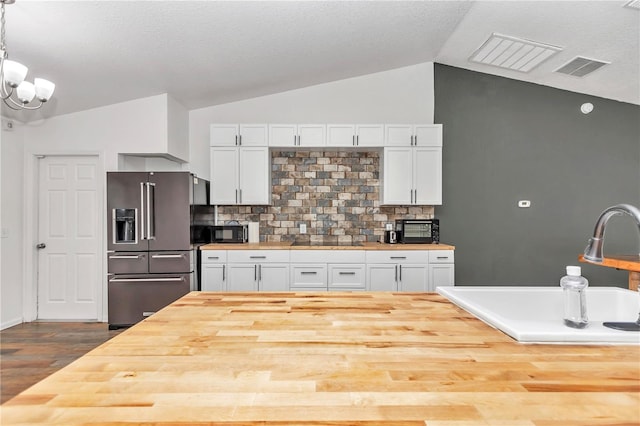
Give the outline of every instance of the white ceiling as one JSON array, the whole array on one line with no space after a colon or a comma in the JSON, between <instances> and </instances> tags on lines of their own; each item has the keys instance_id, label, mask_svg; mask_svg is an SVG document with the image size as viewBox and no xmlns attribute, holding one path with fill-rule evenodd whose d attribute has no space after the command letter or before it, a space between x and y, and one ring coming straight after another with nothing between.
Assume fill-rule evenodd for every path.
<instances>
[{"instance_id":1,"label":"white ceiling","mask_svg":"<svg viewBox=\"0 0 640 426\"><path fill-rule=\"evenodd\" d=\"M38 76L55 81L56 89L53 100L41 110L12 117L24 120L59 115L167 92L188 109L192 109L269 94L430 61L640 105L640 11L623 7L627 1L395 1L385 2L351 1L226 2L214 1L40 1L18 0L6 8L6 36L9 57L30 67L28 79ZM468 58L494 32L564 47L563 51L527 74L469 62ZM578 55L612 62L589 76L579 78L552 72Z\"/></svg>"}]
</instances>

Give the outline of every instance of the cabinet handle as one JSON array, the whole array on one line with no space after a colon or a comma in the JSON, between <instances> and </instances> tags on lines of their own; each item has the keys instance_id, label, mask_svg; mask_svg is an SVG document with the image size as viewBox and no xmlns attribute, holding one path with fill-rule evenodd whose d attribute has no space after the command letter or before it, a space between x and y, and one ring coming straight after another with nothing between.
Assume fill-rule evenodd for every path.
<instances>
[{"instance_id":1,"label":"cabinet handle","mask_svg":"<svg viewBox=\"0 0 640 426\"><path fill-rule=\"evenodd\" d=\"M236 188L235 193L235 202L238 203L238 191Z\"/></svg>"},{"instance_id":2,"label":"cabinet handle","mask_svg":"<svg viewBox=\"0 0 640 426\"><path fill-rule=\"evenodd\" d=\"M304 275L315 275L318 273L315 271L302 271L301 274Z\"/></svg>"},{"instance_id":3,"label":"cabinet handle","mask_svg":"<svg viewBox=\"0 0 640 426\"><path fill-rule=\"evenodd\" d=\"M406 256L390 256L390 259L406 259Z\"/></svg>"},{"instance_id":4,"label":"cabinet handle","mask_svg":"<svg viewBox=\"0 0 640 426\"><path fill-rule=\"evenodd\" d=\"M438 256L435 258L440 259L448 259L448 256Z\"/></svg>"},{"instance_id":5,"label":"cabinet handle","mask_svg":"<svg viewBox=\"0 0 640 426\"><path fill-rule=\"evenodd\" d=\"M180 258L184 258L184 255L180 254L155 254L157 255L152 255L152 258L157 259L167 259Z\"/></svg>"},{"instance_id":6,"label":"cabinet handle","mask_svg":"<svg viewBox=\"0 0 640 426\"><path fill-rule=\"evenodd\" d=\"M301 137L302 136L298 135L298 146L301 146Z\"/></svg>"},{"instance_id":7,"label":"cabinet handle","mask_svg":"<svg viewBox=\"0 0 640 426\"><path fill-rule=\"evenodd\" d=\"M417 190L418 189L414 190L414 201L417 205Z\"/></svg>"},{"instance_id":8,"label":"cabinet handle","mask_svg":"<svg viewBox=\"0 0 640 426\"><path fill-rule=\"evenodd\" d=\"M402 282L402 265L398 265L399 269L399 281Z\"/></svg>"},{"instance_id":9,"label":"cabinet handle","mask_svg":"<svg viewBox=\"0 0 640 426\"><path fill-rule=\"evenodd\" d=\"M266 256L250 256L250 259L266 259Z\"/></svg>"},{"instance_id":10,"label":"cabinet handle","mask_svg":"<svg viewBox=\"0 0 640 426\"><path fill-rule=\"evenodd\" d=\"M399 281L398 280L398 265L395 265L395 282Z\"/></svg>"},{"instance_id":11,"label":"cabinet handle","mask_svg":"<svg viewBox=\"0 0 640 426\"><path fill-rule=\"evenodd\" d=\"M225 281L226 279L226 265L223 265L222 274L222 281Z\"/></svg>"},{"instance_id":12,"label":"cabinet handle","mask_svg":"<svg viewBox=\"0 0 640 426\"><path fill-rule=\"evenodd\" d=\"M414 137L415 136L411 135L411 141L410 145L413 146L414 144Z\"/></svg>"},{"instance_id":13,"label":"cabinet handle","mask_svg":"<svg viewBox=\"0 0 640 426\"><path fill-rule=\"evenodd\" d=\"M109 256L109 259L139 259L140 257L140 255L112 255L114 256Z\"/></svg>"},{"instance_id":14,"label":"cabinet handle","mask_svg":"<svg viewBox=\"0 0 640 426\"><path fill-rule=\"evenodd\" d=\"M413 190L410 190L410 204L413 204Z\"/></svg>"},{"instance_id":15,"label":"cabinet handle","mask_svg":"<svg viewBox=\"0 0 640 426\"><path fill-rule=\"evenodd\" d=\"M352 135L352 145L355 146L356 144L356 142L355 135Z\"/></svg>"},{"instance_id":16,"label":"cabinet handle","mask_svg":"<svg viewBox=\"0 0 640 426\"><path fill-rule=\"evenodd\" d=\"M241 147L242 143L242 135L239 135L239 144Z\"/></svg>"},{"instance_id":17,"label":"cabinet handle","mask_svg":"<svg viewBox=\"0 0 640 426\"><path fill-rule=\"evenodd\" d=\"M242 189L240 189L239 192L239 202L242 203Z\"/></svg>"},{"instance_id":18,"label":"cabinet handle","mask_svg":"<svg viewBox=\"0 0 640 426\"><path fill-rule=\"evenodd\" d=\"M417 134L416 136L415 134L414 139L414 146L417 146L418 144Z\"/></svg>"},{"instance_id":19,"label":"cabinet handle","mask_svg":"<svg viewBox=\"0 0 640 426\"><path fill-rule=\"evenodd\" d=\"M238 146L238 135L235 135L235 145Z\"/></svg>"},{"instance_id":20,"label":"cabinet handle","mask_svg":"<svg viewBox=\"0 0 640 426\"><path fill-rule=\"evenodd\" d=\"M339 272L339 275L355 275L355 272Z\"/></svg>"},{"instance_id":21,"label":"cabinet handle","mask_svg":"<svg viewBox=\"0 0 640 426\"><path fill-rule=\"evenodd\" d=\"M254 265L254 281L257 281L257 265Z\"/></svg>"},{"instance_id":22,"label":"cabinet handle","mask_svg":"<svg viewBox=\"0 0 640 426\"><path fill-rule=\"evenodd\" d=\"M214 259L215 260L220 258L217 256L210 256L206 258L210 259Z\"/></svg>"},{"instance_id":23,"label":"cabinet handle","mask_svg":"<svg viewBox=\"0 0 640 426\"><path fill-rule=\"evenodd\" d=\"M356 135L356 146L359 146L359 135Z\"/></svg>"},{"instance_id":24,"label":"cabinet handle","mask_svg":"<svg viewBox=\"0 0 640 426\"><path fill-rule=\"evenodd\" d=\"M262 274L261 265L258 265L258 270L259 274L258 277L258 281L262 282Z\"/></svg>"}]
</instances>

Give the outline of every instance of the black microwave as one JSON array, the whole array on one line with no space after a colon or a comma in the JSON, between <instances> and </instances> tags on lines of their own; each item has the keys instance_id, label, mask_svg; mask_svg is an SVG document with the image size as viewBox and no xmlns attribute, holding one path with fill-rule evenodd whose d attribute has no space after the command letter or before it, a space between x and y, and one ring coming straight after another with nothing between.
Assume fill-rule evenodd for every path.
<instances>
[{"instance_id":1,"label":"black microwave","mask_svg":"<svg viewBox=\"0 0 640 426\"><path fill-rule=\"evenodd\" d=\"M437 244L440 242L439 231L439 219L402 219L400 220L396 220L396 232L398 233L400 242L407 244Z\"/></svg>"},{"instance_id":2,"label":"black microwave","mask_svg":"<svg viewBox=\"0 0 640 426\"><path fill-rule=\"evenodd\" d=\"M246 243L248 240L248 225L213 225L212 240L213 243Z\"/></svg>"}]
</instances>

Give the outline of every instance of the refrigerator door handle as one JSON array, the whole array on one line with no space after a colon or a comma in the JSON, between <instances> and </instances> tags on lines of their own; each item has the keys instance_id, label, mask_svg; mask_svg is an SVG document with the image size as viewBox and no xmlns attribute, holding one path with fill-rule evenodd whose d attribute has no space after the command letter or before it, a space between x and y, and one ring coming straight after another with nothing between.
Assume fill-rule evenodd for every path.
<instances>
[{"instance_id":1,"label":"refrigerator door handle","mask_svg":"<svg viewBox=\"0 0 640 426\"><path fill-rule=\"evenodd\" d=\"M186 257L182 254L155 254L150 257L157 259L166 259L179 258L183 258Z\"/></svg>"},{"instance_id":2,"label":"refrigerator door handle","mask_svg":"<svg viewBox=\"0 0 640 426\"><path fill-rule=\"evenodd\" d=\"M108 259L139 259L140 257L140 255L113 255L108 257L110 258Z\"/></svg>"},{"instance_id":3,"label":"refrigerator door handle","mask_svg":"<svg viewBox=\"0 0 640 426\"><path fill-rule=\"evenodd\" d=\"M113 278L108 281L110 282L166 282L183 282L185 278L181 277L168 277L164 278Z\"/></svg>"},{"instance_id":4,"label":"refrigerator door handle","mask_svg":"<svg viewBox=\"0 0 640 426\"><path fill-rule=\"evenodd\" d=\"M147 236L150 240L156 238L155 233L155 210L154 206L155 196L155 183L148 182L147 184L146 202L147 200Z\"/></svg>"},{"instance_id":5,"label":"refrigerator door handle","mask_svg":"<svg viewBox=\"0 0 640 426\"><path fill-rule=\"evenodd\" d=\"M145 231L144 221L145 217L145 202L144 198L145 182L140 182L140 206L141 204L140 213L140 238L142 240L146 240Z\"/></svg>"}]
</instances>

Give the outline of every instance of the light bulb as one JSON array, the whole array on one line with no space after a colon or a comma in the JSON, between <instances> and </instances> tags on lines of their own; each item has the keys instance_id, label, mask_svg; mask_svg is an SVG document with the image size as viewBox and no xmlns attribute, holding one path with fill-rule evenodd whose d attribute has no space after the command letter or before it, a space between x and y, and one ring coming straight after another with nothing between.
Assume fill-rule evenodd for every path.
<instances>
[{"instance_id":1,"label":"light bulb","mask_svg":"<svg viewBox=\"0 0 640 426\"><path fill-rule=\"evenodd\" d=\"M34 81L35 89L35 93L37 97L41 102L45 102L49 100L53 93L55 88L55 84L45 79L39 78L35 78Z\"/></svg>"},{"instance_id":2,"label":"light bulb","mask_svg":"<svg viewBox=\"0 0 640 426\"><path fill-rule=\"evenodd\" d=\"M582 113L584 114L588 114L593 111L594 107L592 103L583 103L580 108Z\"/></svg>"},{"instance_id":3,"label":"light bulb","mask_svg":"<svg viewBox=\"0 0 640 426\"><path fill-rule=\"evenodd\" d=\"M21 84L24 80L28 71L27 67L17 62L9 60L4 60L3 67L3 74L5 82L11 87L14 88Z\"/></svg>"},{"instance_id":4,"label":"light bulb","mask_svg":"<svg viewBox=\"0 0 640 426\"><path fill-rule=\"evenodd\" d=\"M16 91L18 99L24 104L31 102L35 96L35 86L31 83L27 81L23 81L17 88Z\"/></svg>"}]
</instances>

